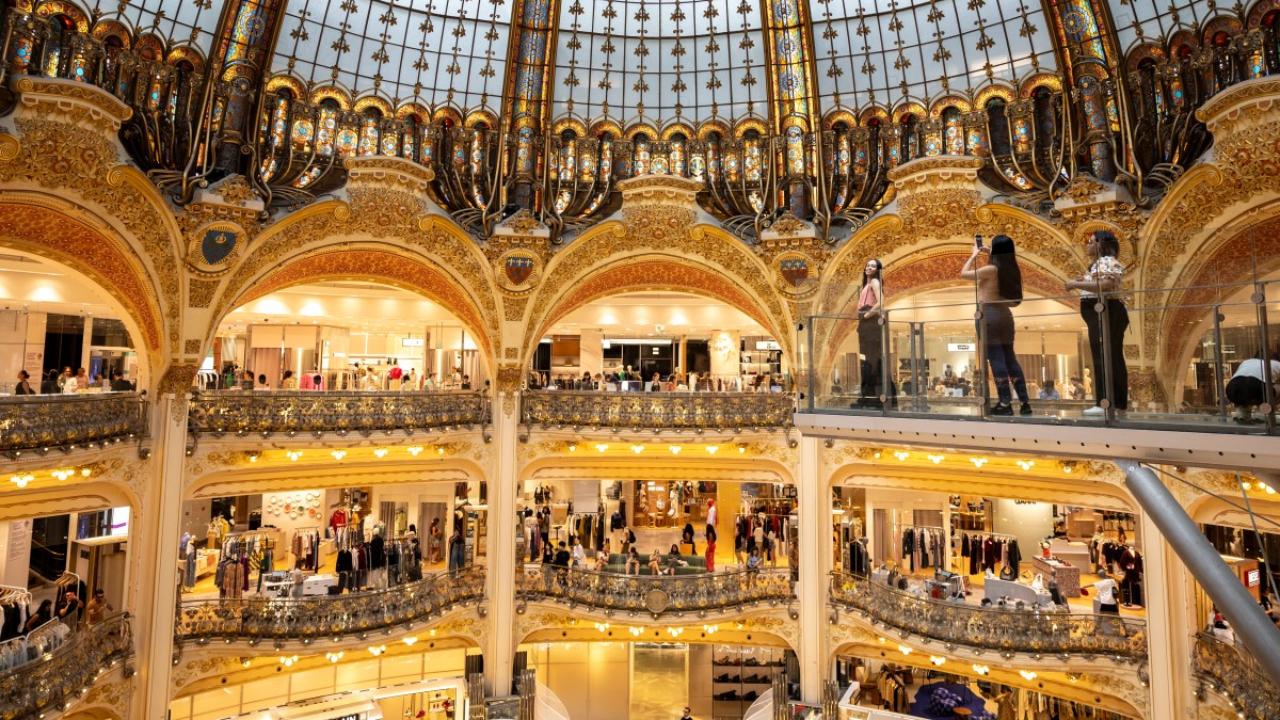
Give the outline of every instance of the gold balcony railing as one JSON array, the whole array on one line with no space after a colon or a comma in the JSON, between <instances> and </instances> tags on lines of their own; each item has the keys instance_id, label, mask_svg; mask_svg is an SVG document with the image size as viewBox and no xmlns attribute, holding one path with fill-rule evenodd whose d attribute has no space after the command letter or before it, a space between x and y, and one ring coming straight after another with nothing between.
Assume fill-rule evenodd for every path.
<instances>
[{"instance_id":1,"label":"gold balcony railing","mask_svg":"<svg viewBox=\"0 0 1280 720\"><path fill-rule=\"evenodd\" d=\"M134 393L92 393L94 394L12 396L0 398L0 451L14 457L24 451L56 448L69 449L100 443L108 443L147 434L147 402Z\"/></svg>"},{"instance_id":2,"label":"gold balcony railing","mask_svg":"<svg viewBox=\"0 0 1280 720\"><path fill-rule=\"evenodd\" d=\"M174 638L181 642L236 641L336 639L421 622L455 607L482 600L485 590L484 568L472 565L455 572L430 575L420 581L377 590L330 596L276 598L260 597L182 601L178 609Z\"/></svg>"},{"instance_id":3,"label":"gold balcony railing","mask_svg":"<svg viewBox=\"0 0 1280 720\"><path fill-rule=\"evenodd\" d=\"M622 612L630 614L647 613L655 619L693 613L702 616L724 610L764 603L775 605L787 603L795 598L789 569L776 569L752 571L741 570L670 576L633 575L542 565L527 565L519 578L518 594L521 602L549 600L575 607L580 606L603 611L607 614Z\"/></svg>"},{"instance_id":4,"label":"gold balcony railing","mask_svg":"<svg viewBox=\"0 0 1280 720\"><path fill-rule=\"evenodd\" d=\"M479 392L294 391L247 392L235 391L199 392L190 403L188 425L189 431L219 435L225 433L339 433L355 432L367 435L375 431L464 428L487 423L489 418L488 399Z\"/></svg>"},{"instance_id":5,"label":"gold balcony railing","mask_svg":"<svg viewBox=\"0 0 1280 720\"><path fill-rule=\"evenodd\" d=\"M1250 653L1242 647L1225 642L1205 633L1199 633L1196 637L1193 659L1193 665L1196 675L1225 697L1234 706L1239 717L1249 720L1273 720L1280 717L1280 695Z\"/></svg>"},{"instance_id":6,"label":"gold balcony railing","mask_svg":"<svg viewBox=\"0 0 1280 720\"><path fill-rule=\"evenodd\" d=\"M795 401L788 393L653 392L560 391L527 391L522 394L521 421L526 424L548 427L673 430L714 430L737 431L752 429L783 429L791 427Z\"/></svg>"},{"instance_id":7,"label":"gold balcony railing","mask_svg":"<svg viewBox=\"0 0 1280 720\"><path fill-rule=\"evenodd\" d=\"M1105 656L1127 661L1139 661L1147 656L1145 621L1115 615L1049 611L986 608L924 598L863 578L843 573L832 573L829 600L836 607L854 610L887 627L943 643L1008 653Z\"/></svg>"},{"instance_id":8,"label":"gold balcony railing","mask_svg":"<svg viewBox=\"0 0 1280 720\"><path fill-rule=\"evenodd\" d=\"M130 622L127 613L120 613L99 624L87 626L73 633L59 646L33 661L0 673L0 720L44 717L45 713L59 710L79 693L91 685L101 673L130 658L133 652Z\"/></svg>"}]
</instances>

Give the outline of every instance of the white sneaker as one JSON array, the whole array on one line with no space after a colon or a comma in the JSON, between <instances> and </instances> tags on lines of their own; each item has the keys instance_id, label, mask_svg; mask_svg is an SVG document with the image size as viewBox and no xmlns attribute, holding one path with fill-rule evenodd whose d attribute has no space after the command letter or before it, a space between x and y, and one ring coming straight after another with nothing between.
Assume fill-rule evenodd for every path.
<instances>
[{"instance_id":1,"label":"white sneaker","mask_svg":"<svg viewBox=\"0 0 1280 720\"><path fill-rule=\"evenodd\" d=\"M1106 409L1100 406L1094 406L1083 411L1083 416L1088 417L1105 417L1106 413Z\"/></svg>"}]
</instances>

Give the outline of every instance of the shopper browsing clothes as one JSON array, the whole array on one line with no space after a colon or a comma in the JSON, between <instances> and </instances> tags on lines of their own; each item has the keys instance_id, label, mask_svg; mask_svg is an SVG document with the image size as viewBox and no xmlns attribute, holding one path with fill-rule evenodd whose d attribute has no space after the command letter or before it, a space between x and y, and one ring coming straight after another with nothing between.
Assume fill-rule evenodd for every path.
<instances>
[{"instance_id":1,"label":"shopper browsing clothes","mask_svg":"<svg viewBox=\"0 0 1280 720\"><path fill-rule=\"evenodd\" d=\"M980 235L975 238L973 250L960 275L961 279L976 280L978 301L981 307L980 329L985 335L985 356L996 385L998 402L990 411L991 415L1010 416L1014 414L1010 389L1011 383L1021 403L1019 415L1032 415L1024 373L1014 353L1015 328L1011 308L1020 304L1023 298L1022 280L1012 239L1004 235L993 237L989 254L989 262L981 267L974 268L979 255L988 254Z\"/></svg>"},{"instance_id":2,"label":"shopper browsing clothes","mask_svg":"<svg viewBox=\"0 0 1280 720\"><path fill-rule=\"evenodd\" d=\"M1126 411L1128 404L1128 373L1123 350L1125 333L1130 322L1124 302L1113 294L1121 290L1124 267L1117 259L1119 252L1119 240L1109 231L1096 231L1091 234L1086 250L1093 262L1081 278L1065 282L1065 289L1081 291L1080 313L1087 327L1093 371L1093 395L1096 406L1083 411L1085 416L1103 416L1106 411L1101 405L1101 399L1109 398L1111 406L1120 412ZM1107 334L1107 353L1104 353L1104 326ZM1108 377L1112 386L1113 397L1108 396ZM1105 296L1105 304L1099 301Z\"/></svg>"}]
</instances>

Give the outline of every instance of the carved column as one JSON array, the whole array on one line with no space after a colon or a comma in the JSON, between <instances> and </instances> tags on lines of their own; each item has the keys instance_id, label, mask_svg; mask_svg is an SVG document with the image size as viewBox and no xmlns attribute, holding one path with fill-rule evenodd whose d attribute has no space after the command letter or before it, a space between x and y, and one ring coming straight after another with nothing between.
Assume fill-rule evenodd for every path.
<instances>
[{"instance_id":1,"label":"carved column","mask_svg":"<svg viewBox=\"0 0 1280 720\"><path fill-rule=\"evenodd\" d=\"M803 437L800 441L798 504L799 540L799 571L796 592L799 608L799 645L797 649L800 669L801 700L818 704L822 698L822 689L828 673L827 662L828 655L826 622L827 576L831 553L830 503L825 480L821 475L820 440L816 437Z\"/></svg>"},{"instance_id":2,"label":"carved column","mask_svg":"<svg viewBox=\"0 0 1280 720\"><path fill-rule=\"evenodd\" d=\"M270 66L276 38L284 13L283 0L239 0L227 4L223 12L211 57L217 60L208 80L218 91L211 96L214 106L202 108L211 123L217 117L214 130L219 134L213 161L219 170L251 176L254 155L241 154L241 147L254 141L261 89Z\"/></svg>"},{"instance_id":3,"label":"carved column","mask_svg":"<svg viewBox=\"0 0 1280 720\"><path fill-rule=\"evenodd\" d=\"M503 697L512 694L513 662L517 639L513 631L515 620L514 600L516 568L515 555L515 503L517 491L517 467L516 448L519 418L517 397L513 390L499 391L494 408L494 435L497 446L496 466L487 490L489 508L487 534L488 551L486 574L487 644L484 650L485 687L492 696Z\"/></svg>"},{"instance_id":4,"label":"carved column","mask_svg":"<svg viewBox=\"0 0 1280 720\"><path fill-rule=\"evenodd\" d=\"M1197 619L1189 618L1189 573L1176 554L1169 546L1147 512L1140 512L1141 550L1144 557L1143 583L1147 615L1149 694L1149 718L1183 718L1194 699L1190 696L1196 686L1190 675L1191 633L1196 626Z\"/></svg>"},{"instance_id":5,"label":"carved column","mask_svg":"<svg viewBox=\"0 0 1280 720\"><path fill-rule=\"evenodd\" d=\"M512 69L508 71L502 113L507 131L514 137L515 151L510 160L510 170L514 175L513 194L509 201L531 210L535 209L535 191L540 156L545 149L541 144L550 109L550 98L544 97L551 85L549 79L554 67L555 48L553 31L559 12L559 2L555 0L519 0L513 9L514 24L509 55L512 59Z\"/></svg>"},{"instance_id":6,"label":"carved column","mask_svg":"<svg viewBox=\"0 0 1280 720\"><path fill-rule=\"evenodd\" d=\"M131 550L143 554L136 566L140 570L132 584L138 676L136 706L140 712L131 716L145 720L163 720L167 715L177 592L177 568L187 428L187 401L184 394L165 393L161 395L154 412L152 429L154 474L150 478L131 544Z\"/></svg>"}]
</instances>

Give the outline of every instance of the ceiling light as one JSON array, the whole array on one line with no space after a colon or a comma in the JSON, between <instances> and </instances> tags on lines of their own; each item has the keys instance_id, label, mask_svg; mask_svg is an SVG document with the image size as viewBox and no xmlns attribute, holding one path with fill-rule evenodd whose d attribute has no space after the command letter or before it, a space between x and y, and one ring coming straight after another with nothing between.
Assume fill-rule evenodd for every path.
<instances>
[{"instance_id":1,"label":"ceiling light","mask_svg":"<svg viewBox=\"0 0 1280 720\"><path fill-rule=\"evenodd\" d=\"M30 475L23 476L19 475L15 475L10 478L10 482L14 484L19 488L25 488L32 478Z\"/></svg>"},{"instance_id":2,"label":"ceiling light","mask_svg":"<svg viewBox=\"0 0 1280 720\"><path fill-rule=\"evenodd\" d=\"M745 443L740 443L737 447L739 454L745 454L747 447Z\"/></svg>"},{"instance_id":3,"label":"ceiling light","mask_svg":"<svg viewBox=\"0 0 1280 720\"><path fill-rule=\"evenodd\" d=\"M669 450L673 455L677 455L682 451L682 447L678 445L670 445Z\"/></svg>"},{"instance_id":4,"label":"ceiling light","mask_svg":"<svg viewBox=\"0 0 1280 720\"><path fill-rule=\"evenodd\" d=\"M331 453L335 460L342 460L346 456L347 452L344 450L332 450Z\"/></svg>"},{"instance_id":5,"label":"ceiling light","mask_svg":"<svg viewBox=\"0 0 1280 720\"><path fill-rule=\"evenodd\" d=\"M1036 679L1037 675L1034 671L1024 670L1020 670L1019 673L1024 679L1028 681L1032 681Z\"/></svg>"},{"instance_id":6,"label":"ceiling light","mask_svg":"<svg viewBox=\"0 0 1280 720\"><path fill-rule=\"evenodd\" d=\"M719 447L718 445L707 445L705 448L709 454L714 455L718 451Z\"/></svg>"},{"instance_id":7,"label":"ceiling light","mask_svg":"<svg viewBox=\"0 0 1280 720\"><path fill-rule=\"evenodd\" d=\"M386 645L380 646L370 646L368 650L370 654L376 657L386 652Z\"/></svg>"},{"instance_id":8,"label":"ceiling light","mask_svg":"<svg viewBox=\"0 0 1280 720\"><path fill-rule=\"evenodd\" d=\"M1035 460L1018 460L1016 463L1019 467L1025 471L1029 471L1035 464Z\"/></svg>"},{"instance_id":9,"label":"ceiling light","mask_svg":"<svg viewBox=\"0 0 1280 720\"><path fill-rule=\"evenodd\" d=\"M607 632L610 627L608 623L601 623L597 622L595 625L596 629L600 632Z\"/></svg>"},{"instance_id":10,"label":"ceiling light","mask_svg":"<svg viewBox=\"0 0 1280 720\"><path fill-rule=\"evenodd\" d=\"M332 652L326 653L326 658L332 663L336 663L341 660L345 653L342 651L338 651L336 652Z\"/></svg>"},{"instance_id":11,"label":"ceiling light","mask_svg":"<svg viewBox=\"0 0 1280 720\"><path fill-rule=\"evenodd\" d=\"M86 467L81 469L81 476L86 478L90 477L92 473L92 468Z\"/></svg>"},{"instance_id":12,"label":"ceiling light","mask_svg":"<svg viewBox=\"0 0 1280 720\"><path fill-rule=\"evenodd\" d=\"M896 458L900 461L904 461L910 456L910 452L898 450L893 453Z\"/></svg>"},{"instance_id":13,"label":"ceiling light","mask_svg":"<svg viewBox=\"0 0 1280 720\"><path fill-rule=\"evenodd\" d=\"M633 636L638 637L642 634L643 630L639 627L631 627L627 629Z\"/></svg>"},{"instance_id":14,"label":"ceiling light","mask_svg":"<svg viewBox=\"0 0 1280 720\"><path fill-rule=\"evenodd\" d=\"M258 459L258 455L255 453L248 455L248 460L252 463L256 463Z\"/></svg>"},{"instance_id":15,"label":"ceiling light","mask_svg":"<svg viewBox=\"0 0 1280 720\"><path fill-rule=\"evenodd\" d=\"M946 657L936 656L930 656L930 661L933 665L941 667L946 661Z\"/></svg>"},{"instance_id":16,"label":"ceiling light","mask_svg":"<svg viewBox=\"0 0 1280 720\"><path fill-rule=\"evenodd\" d=\"M968 459L976 468L980 468L988 462L987 458L979 457L972 457Z\"/></svg>"},{"instance_id":17,"label":"ceiling light","mask_svg":"<svg viewBox=\"0 0 1280 720\"><path fill-rule=\"evenodd\" d=\"M407 646L412 646L417 642L418 638L415 636L407 636L402 639L402 642Z\"/></svg>"},{"instance_id":18,"label":"ceiling light","mask_svg":"<svg viewBox=\"0 0 1280 720\"><path fill-rule=\"evenodd\" d=\"M903 644L899 644L898 649L904 656L908 655L912 652L912 648Z\"/></svg>"},{"instance_id":19,"label":"ceiling light","mask_svg":"<svg viewBox=\"0 0 1280 720\"><path fill-rule=\"evenodd\" d=\"M683 628L672 627L668 627L667 630L668 632L673 638L678 637L685 632Z\"/></svg>"},{"instance_id":20,"label":"ceiling light","mask_svg":"<svg viewBox=\"0 0 1280 720\"><path fill-rule=\"evenodd\" d=\"M442 456L444 455L446 451L445 447L441 446L436 446L436 451L437 455Z\"/></svg>"},{"instance_id":21,"label":"ceiling light","mask_svg":"<svg viewBox=\"0 0 1280 720\"><path fill-rule=\"evenodd\" d=\"M296 461L303 455L303 451L293 450L287 452L287 455L291 461Z\"/></svg>"},{"instance_id":22,"label":"ceiling light","mask_svg":"<svg viewBox=\"0 0 1280 720\"><path fill-rule=\"evenodd\" d=\"M715 634L718 630L718 625L704 625L704 630L706 634L710 635Z\"/></svg>"},{"instance_id":23,"label":"ceiling light","mask_svg":"<svg viewBox=\"0 0 1280 720\"><path fill-rule=\"evenodd\" d=\"M603 453L608 450L609 445L604 443L595 444L595 448L598 452Z\"/></svg>"},{"instance_id":24,"label":"ceiling light","mask_svg":"<svg viewBox=\"0 0 1280 720\"><path fill-rule=\"evenodd\" d=\"M632 452L636 454L641 454L644 450L644 445L638 444L632 444L631 447Z\"/></svg>"},{"instance_id":25,"label":"ceiling light","mask_svg":"<svg viewBox=\"0 0 1280 720\"><path fill-rule=\"evenodd\" d=\"M413 457L417 457L424 449L420 446L411 446L406 448L407 452Z\"/></svg>"},{"instance_id":26,"label":"ceiling light","mask_svg":"<svg viewBox=\"0 0 1280 720\"><path fill-rule=\"evenodd\" d=\"M978 675L985 676L989 673L989 667L985 665L973 664L972 667L973 669Z\"/></svg>"},{"instance_id":27,"label":"ceiling light","mask_svg":"<svg viewBox=\"0 0 1280 720\"><path fill-rule=\"evenodd\" d=\"M576 452L577 448L577 444L575 443L569 443L566 449L570 452Z\"/></svg>"},{"instance_id":28,"label":"ceiling light","mask_svg":"<svg viewBox=\"0 0 1280 720\"><path fill-rule=\"evenodd\" d=\"M941 463L945 458L945 456L940 454L931 454L927 457L932 463L936 465Z\"/></svg>"},{"instance_id":29,"label":"ceiling light","mask_svg":"<svg viewBox=\"0 0 1280 720\"><path fill-rule=\"evenodd\" d=\"M387 455L388 451L386 448L375 448L373 451L374 456L381 459Z\"/></svg>"}]
</instances>

